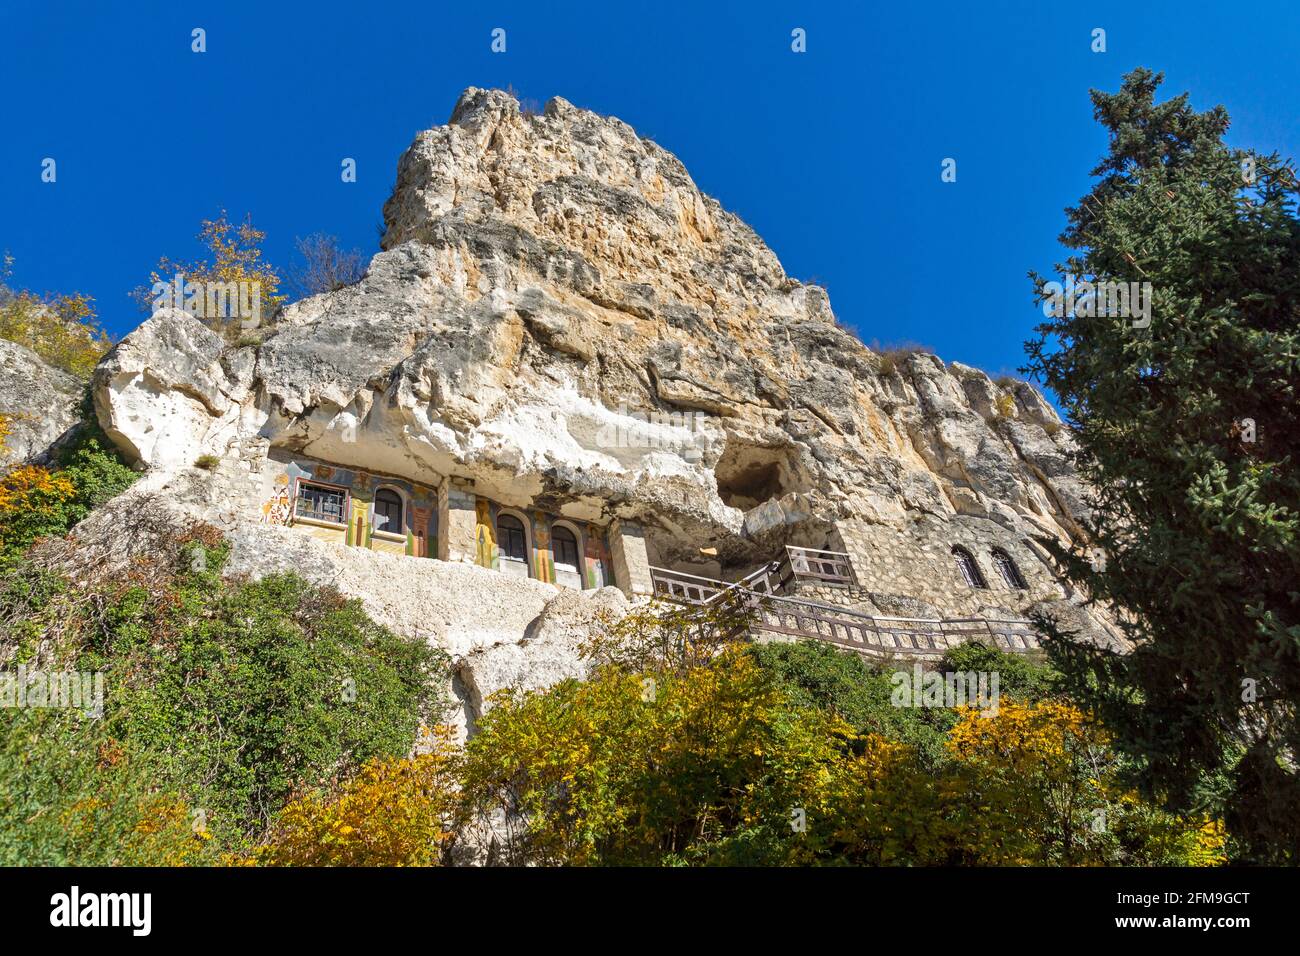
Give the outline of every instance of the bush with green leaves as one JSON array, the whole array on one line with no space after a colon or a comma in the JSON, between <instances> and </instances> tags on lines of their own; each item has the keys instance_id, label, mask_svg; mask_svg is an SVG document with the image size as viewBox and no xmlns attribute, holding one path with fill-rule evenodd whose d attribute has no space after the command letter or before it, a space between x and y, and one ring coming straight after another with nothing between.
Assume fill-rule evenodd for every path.
<instances>
[{"instance_id":1,"label":"bush with green leaves","mask_svg":"<svg viewBox=\"0 0 1300 956\"><path fill-rule=\"evenodd\" d=\"M954 711L944 708L897 707L891 702L895 686L890 677L899 669L911 671L911 661L876 662L816 640L790 643L769 643L754 645L749 651L791 702L832 712L861 733L871 733L913 747L925 766L936 767L946 759L944 737L957 720ZM1048 667L1022 655L1010 654L972 641L950 650L933 667L939 672L998 673L999 693L1033 702L1051 695L1057 678Z\"/></svg>"},{"instance_id":2,"label":"bush with green leaves","mask_svg":"<svg viewBox=\"0 0 1300 956\"><path fill-rule=\"evenodd\" d=\"M108 734L104 723L74 710L5 709L0 715L0 866L188 865L212 860L210 837L200 818L176 793L157 784L157 769L147 753L130 753Z\"/></svg>"},{"instance_id":3,"label":"bush with green leaves","mask_svg":"<svg viewBox=\"0 0 1300 956\"><path fill-rule=\"evenodd\" d=\"M894 687L890 679L891 669L857 655L839 650L827 643L810 641L756 644L749 651L777 688L795 705L833 713L860 733L872 733L914 746L922 760L931 766L942 762L945 725L952 719L947 711L896 707L890 702Z\"/></svg>"},{"instance_id":4,"label":"bush with green leaves","mask_svg":"<svg viewBox=\"0 0 1300 956\"><path fill-rule=\"evenodd\" d=\"M81 422L69 443L57 451L50 468L21 470L42 472L52 480L13 501L10 507L0 507L0 568L23 553L35 539L64 535L94 509L130 486L138 476L125 462L92 419Z\"/></svg>"},{"instance_id":5,"label":"bush with green leaves","mask_svg":"<svg viewBox=\"0 0 1300 956\"><path fill-rule=\"evenodd\" d=\"M104 674L107 705L93 732L121 749L128 766L147 766L148 773L123 784L139 802L155 789L171 794L201 820L219 848L238 849L257 839L271 818L296 792L326 787L373 759L406 757L422 727L437 720L445 706L446 657L423 641L400 638L367 617L360 603L286 573L255 581L222 579L226 547L208 528L188 544L189 562L179 569L141 568L92 588L70 584L23 563L0 577L0 615L15 624L0 640L0 659ZM54 765L43 758L15 764L0 779L0 805L21 804L33 793L56 793ZM86 753L85 730L58 721L47 724L45 753ZM20 750L15 741L31 736L29 715L1 713L3 747ZM90 792L110 784L86 761L69 765L66 775L87 777L79 785ZM94 862L102 857L67 846L41 855Z\"/></svg>"}]
</instances>

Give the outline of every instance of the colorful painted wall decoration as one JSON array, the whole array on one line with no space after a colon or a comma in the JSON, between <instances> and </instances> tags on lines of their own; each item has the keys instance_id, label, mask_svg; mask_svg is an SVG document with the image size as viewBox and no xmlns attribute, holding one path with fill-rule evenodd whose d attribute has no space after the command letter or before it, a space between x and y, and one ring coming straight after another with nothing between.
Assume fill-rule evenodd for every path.
<instances>
[{"instance_id":1,"label":"colorful painted wall decoration","mask_svg":"<svg viewBox=\"0 0 1300 956\"><path fill-rule=\"evenodd\" d=\"M481 566L493 569L499 569L499 555L496 542L495 519L494 509L487 499L480 497L475 502L477 563Z\"/></svg>"},{"instance_id":2,"label":"colorful painted wall decoration","mask_svg":"<svg viewBox=\"0 0 1300 956\"><path fill-rule=\"evenodd\" d=\"M496 533L497 521L503 512L523 518L529 543L528 560L528 577L550 583L558 583L552 544L554 526L562 520L568 527L579 530L583 562L580 571L583 589L598 588L609 584L612 566L604 529L594 524L579 525L539 510L525 512L504 508L486 498L478 497L475 504L477 553L476 564L500 571L501 565Z\"/></svg>"},{"instance_id":3,"label":"colorful painted wall decoration","mask_svg":"<svg viewBox=\"0 0 1300 956\"><path fill-rule=\"evenodd\" d=\"M313 537L343 545L430 559L438 554L439 490L400 479L324 463L293 454L272 455L262 477L265 496L261 508L263 523L299 526ZM596 589L610 583L612 565L605 530L593 523L579 524L539 510L529 512L504 508L486 498L462 493L457 507L467 508L473 497L475 532L475 564L496 570L502 570L496 523L503 511L523 520L528 541L527 574L532 579L552 583ZM556 522L561 521L579 537L580 568L577 577L567 572L559 582L552 547ZM401 501L400 530L391 531L375 521L375 499L380 490L393 491ZM305 485L327 503L308 515L300 503ZM512 568L522 576L524 569L516 563ZM384 496L391 507L391 496Z\"/></svg>"},{"instance_id":4,"label":"colorful painted wall decoration","mask_svg":"<svg viewBox=\"0 0 1300 956\"><path fill-rule=\"evenodd\" d=\"M283 472L274 476L274 492L264 503L262 507L262 523L285 525L290 524L291 512L291 501L290 480L288 475Z\"/></svg>"},{"instance_id":5,"label":"colorful painted wall decoration","mask_svg":"<svg viewBox=\"0 0 1300 956\"><path fill-rule=\"evenodd\" d=\"M437 551L437 491L405 480L331 465L298 456L279 459L273 455L262 480L271 487L262 506L263 522L279 524L305 524L314 536L346 545L420 557L433 557ZM344 498L340 522L302 518L296 503L303 482L313 483L341 493ZM389 534L377 533L374 527L374 495L379 488L391 489L402 501L400 530Z\"/></svg>"},{"instance_id":6,"label":"colorful painted wall decoration","mask_svg":"<svg viewBox=\"0 0 1300 956\"><path fill-rule=\"evenodd\" d=\"M530 517L532 546L531 565L531 576L544 582L556 583L553 557L551 549L550 518L542 512L536 510Z\"/></svg>"}]
</instances>

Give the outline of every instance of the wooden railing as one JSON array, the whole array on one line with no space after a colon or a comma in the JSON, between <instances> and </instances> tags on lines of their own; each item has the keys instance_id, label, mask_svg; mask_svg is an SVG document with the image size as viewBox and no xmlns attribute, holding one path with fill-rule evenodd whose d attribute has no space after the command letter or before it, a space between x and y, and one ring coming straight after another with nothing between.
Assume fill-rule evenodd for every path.
<instances>
[{"instance_id":1,"label":"wooden railing","mask_svg":"<svg viewBox=\"0 0 1300 956\"><path fill-rule=\"evenodd\" d=\"M986 640L1002 650L1024 652L1038 647L1037 633L1028 620L939 619L879 617L819 603L777 596L769 596L750 602L753 614L751 629L789 636L822 640L869 654L898 653L914 656L941 656L946 650L971 640Z\"/></svg>"},{"instance_id":2,"label":"wooden railing","mask_svg":"<svg viewBox=\"0 0 1300 956\"><path fill-rule=\"evenodd\" d=\"M782 581L786 583L791 581L834 586L855 585L856 580L849 554L841 552L792 546L786 546L786 556L782 564Z\"/></svg>"},{"instance_id":3,"label":"wooden railing","mask_svg":"<svg viewBox=\"0 0 1300 956\"><path fill-rule=\"evenodd\" d=\"M763 595L774 593L778 565L774 563L763 566L738 581L729 582L653 566L650 569L656 595L686 604L711 604L722 599L726 595L737 590Z\"/></svg>"},{"instance_id":4,"label":"wooden railing","mask_svg":"<svg viewBox=\"0 0 1300 956\"><path fill-rule=\"evenodd\" d=\"M940 657L946 650L971 640L984 640L1001 649L1018 653L1039 647L1037 633L1029 621L1018 619L989 620L980 618L934 619L875 616L828 604L783 596L773 593L784 565L770 564L735 582L727 582L652 566L651 570L657 596L690 605L710 605L733 599L748 613L750 634L760 632L825 641L869 655L897 654Z\"/></svg>"}]
</instances>

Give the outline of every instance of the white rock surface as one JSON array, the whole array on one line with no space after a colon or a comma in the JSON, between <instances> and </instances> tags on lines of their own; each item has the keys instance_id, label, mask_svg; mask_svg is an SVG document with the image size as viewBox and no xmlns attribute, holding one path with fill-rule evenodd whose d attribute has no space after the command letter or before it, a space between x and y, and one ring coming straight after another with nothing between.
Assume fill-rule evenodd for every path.
<instances>
[{"instance_id":1,"label":"white rock surface","mask_svg":"<svg viewBox=\"0 0 1300 956\"><path fill-rule=\"evenodd\" d=\"M39 458L55 442L76 423L86 386L75 377L50 366L28 348L0 338L0 415L6 419L9 432L0 451L0 468Z\"/></svg>"}]
</instances>

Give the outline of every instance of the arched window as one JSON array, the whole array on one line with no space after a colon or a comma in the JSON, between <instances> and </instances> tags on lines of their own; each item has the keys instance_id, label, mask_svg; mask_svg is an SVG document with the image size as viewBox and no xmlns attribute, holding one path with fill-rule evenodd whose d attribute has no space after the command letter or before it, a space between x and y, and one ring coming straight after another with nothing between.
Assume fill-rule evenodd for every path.
<instances>
[{"instance_id":1,"label":"arched window","mask_svg":"<svg viewBox=\"0 0 1300 956\"><path fill-rule=\"evenodd\" d=\"M374 499L374 530L397 534L402 534L404 529L403 514L403 502L401 496L396 492L387 488L381 488L376 491Z\"/></svg>"},{"instance_id":2,"label":"arched window","mask_svg":"<svg viewBox=\"0 0 1300 956\"><path fill-rule=\"evenodd\" d=\"M517 517L509 514L501 514L497 520L497 540L499 551L499 555L502 559L527 563L527 541L523 524Z\"/></svg>"},{"instance_id":3,"label":"arched window","mask_svg":"<svg viewBox=\"0 0 1300 956\"><path fill-rule=\"evenodd\" d=\"M1013 560L1005 551L999 548L994 548L991 552L992 558L1007 586L1013 589L1027 589L1027 584Z\"/></svg>"},{"instance_id":4,"label":"arched window","mask_svg":"<svg viewBox=\"0 0 1300 956\"><path fill-rule=\"evenodd\" d=\"M960 572L967 585L973 588L986 589L987 585L977 564L971 553L959 546L953 546L952 551Z\"/></svg>"},{"instance_id":5,"label":"arched window","mask_svg":"<svg viewBox=\"0 0 1300 956\"><path fill-rule=\"evenodd\" d=\"M562 525L554 525L552 532L552 544L554 560L558 569L577 571L579 563L577 538L570 529Z\"/></svg>"}]
</instances>

